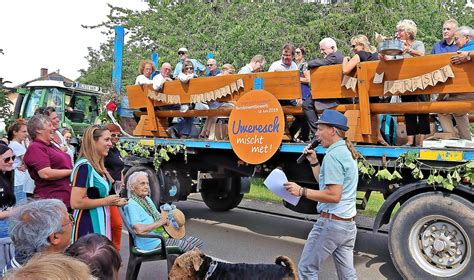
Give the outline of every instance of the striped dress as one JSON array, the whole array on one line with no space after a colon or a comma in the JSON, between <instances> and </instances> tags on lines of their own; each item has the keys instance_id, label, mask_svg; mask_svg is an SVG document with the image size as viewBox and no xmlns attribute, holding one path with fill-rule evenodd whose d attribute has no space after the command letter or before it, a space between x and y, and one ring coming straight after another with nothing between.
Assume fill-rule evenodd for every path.
<instances>
[{"instance_id":1,"label":"striped dress","mask_svg":"<svg viewBox=\"0 0 474 280\"><path fill-rule=\"evenodd\" d=\"M95 233L103 235L110 239L111 239L111 229L110 210L109 206L99 206L99 207L88 209L76 209L73 214L75 222L72 232L72 241L74 242L79 238L89 233ZM107 197L111 188L111 183L96 171L90 163L85 158L81 158L75 165L71 174L71 187L87 188L87 197L90 199L97 199Z\"/></svg>"}]
</instances>

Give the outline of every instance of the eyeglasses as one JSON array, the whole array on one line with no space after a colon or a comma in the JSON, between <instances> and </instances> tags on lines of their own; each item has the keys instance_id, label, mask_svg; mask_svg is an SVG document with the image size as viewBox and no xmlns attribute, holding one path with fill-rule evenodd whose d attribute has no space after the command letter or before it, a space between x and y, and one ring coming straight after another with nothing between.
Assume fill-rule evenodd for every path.
<instances>
[{"instance_id":1,"label":"eyeglasses","mask_svg":"<svg viewBox=\"0 0 474 280\"><path fill-rule=\"evenodd\" d=\"M122 136L121 134L113 133L112 132L111 137L116 138Z\"/></svg>"},{"instance_id":2,"label":"eyeglasses","mask_svg":"<svg viewBox=\"0 0 474 280\"><path fill-rule=\"evenodd\" d=\"M184 52L178 52L178 55L182 55L186 53Z\"/></svg>"},{"instance_id":3,"label":"eyeglasses","mask_svg":"<svg viewBox=\"0 0 474 280\"><path fill-rule=\"evenodd\" d=\"M63 227L69 225L73 225L75 222L75 220L72 214L68 214L68 219L70 220L66 223L61 226Z\"/></svg>"},{"instance_id":4,"label":"eyeglasses","mask_svg":"<svg viewBox=\"0 0 474 280\"><path fill-rule=\"evenodd\" d=\"M16 157L14 154L13 156L5 158L4 159L4 163L7 163L11 161L14 161Z\"/></svg>"},{"instance_id":5,"label":"eyeglasses","mask_svg":"<svg viewBox=\"0 0 474 280\"><path fill-rule=\"evenodd\" d=\"M193 70L195 68L191 67L185 67L185 70Z\"/></svg>"},{"instance_id":6,"label":"eyeglasses","mask_svg":"<svg viewBox=\"0 0 474 280\"><path fill-rule=\"evenodd\" d=\"M397 29L396 32L398 33L405 32L405 29Z\"/></svg>"}]
</instances>

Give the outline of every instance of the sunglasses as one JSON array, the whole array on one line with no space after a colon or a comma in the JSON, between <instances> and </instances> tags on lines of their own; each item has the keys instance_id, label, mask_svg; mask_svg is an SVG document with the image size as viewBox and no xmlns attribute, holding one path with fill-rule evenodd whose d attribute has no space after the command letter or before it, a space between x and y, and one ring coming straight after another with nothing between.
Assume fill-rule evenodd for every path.
<instances>
[{"instance_id":1,"label":"sunglasses","mask_svg":"<svg viewBox=\"0 0 474 280\"><path fill-rule=\"evenodd\" d=\"M299 51L295 51L296 54L301 54L303 52Z\"/></svg>"},{"instance_id":2,"label":"sunglasses","mask_svg":"<svg viewBox=\"0 0 474 280\"><path fill-rule=\"evenodd\" d=\"M185 67L185 70L193 70L195 68L191 67Z\"/></svg>"},{"instance_id":3,"label":"sunglasses","mask_svg":"<svg viewBox=\"0 0 474 280\"><path fill-rule=\"evenodd\" d=\"M207 64L208 67L215 65L213 64Z\"/></svg>"},{"instance_id":4,"label":"sunglasses","mask_svg":"<svg viewBox=\"0 0 474 280\"><path fill-rule=\"evenodd\" d=\"M182 55L186 53L184 52L178 52L178 55Z\"/></svg>"},{"instance_id":5,"label":"sunglasses","mask_svg":"<svg viewBox=\"0 0 474 280\"><path fill-rule=\"evenodd\" d=\"M355 45L351 45L351 48L355 48L357 46Z\"/></svg>"},{"instance_id":6,"label":"sunglasses","mask_svg":"<svg viewBox=\"0 0 474 280\"><path fill-rule=\"evenodd\" d=\"M4 159L4 163L7 163L11 161L14 161L16 157L14 154L13 156L5 158Z\"/></svg>"},{"instance_id":7,"label":"sunglasses","mask_svg":"<svg viewBox=\"0 0 474 280\"><path fill-rule=\"evenodd\" d=\"M112 132L111 137L116 138L120 137L122 135L120 134L113 133Z\"/></svg>"}]
</instances>

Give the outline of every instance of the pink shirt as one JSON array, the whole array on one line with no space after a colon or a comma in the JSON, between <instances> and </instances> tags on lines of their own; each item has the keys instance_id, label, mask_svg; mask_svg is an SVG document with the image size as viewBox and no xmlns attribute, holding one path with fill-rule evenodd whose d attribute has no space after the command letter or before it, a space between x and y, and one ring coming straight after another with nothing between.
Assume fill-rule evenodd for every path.
<instances>
[{"instance_id":1,"label":"pink shirt","mask_svg":"<svg viewBox=\"0 0 474 280\"><path fill-rule=\"evenodd\" d=\"M35 183L34 197L39 198L54 198L62 200L68 208L70 205L70 199L71 189L69 176L56 180L46 180L39 177L38 171L48 167L52 169L72 169L72 165L70 156L50 143L46 143L36 138L29 146L24 156L24 161L27 167L31 177Z\"/></svg>"}]
</instances>

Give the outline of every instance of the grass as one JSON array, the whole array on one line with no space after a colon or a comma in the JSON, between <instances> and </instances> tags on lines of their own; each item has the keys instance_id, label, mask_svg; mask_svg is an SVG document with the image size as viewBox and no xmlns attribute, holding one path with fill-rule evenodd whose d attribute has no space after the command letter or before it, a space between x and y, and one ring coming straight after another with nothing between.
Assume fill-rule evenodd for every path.
<instances>
[{"instance_id":1,"label":"grass","mask_svg":"<svg viewBox=\"0 0 474 280\"><path fill-rule=\"evenodd\" d=\"M263 201L274 202L279 203L282 199L275 195L270 191L267 188L263 183L263 179L259 178L255 178L252 182L250 192L244 195L244 198ZM378 192L372 192L367 205L364 210L358 210L358 214L361 215L371 217L375 217L384 201L383 195ZM360 198L364 196L364 192L357 192L357 197ZM399 207L398 203L392 214L392 216L395 214Z\"/></svg>"}]
</instances>

